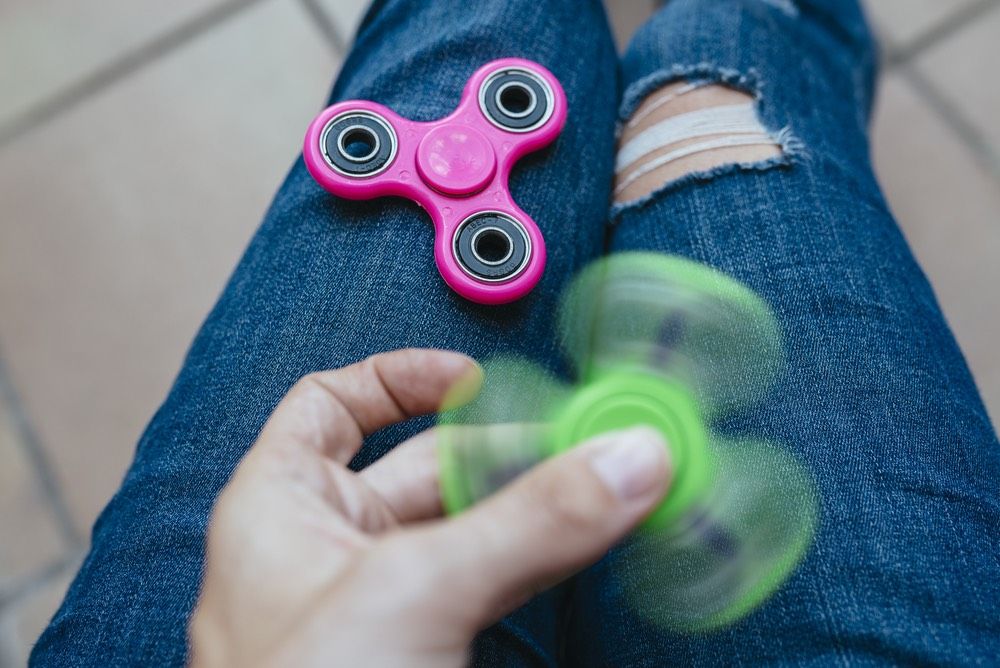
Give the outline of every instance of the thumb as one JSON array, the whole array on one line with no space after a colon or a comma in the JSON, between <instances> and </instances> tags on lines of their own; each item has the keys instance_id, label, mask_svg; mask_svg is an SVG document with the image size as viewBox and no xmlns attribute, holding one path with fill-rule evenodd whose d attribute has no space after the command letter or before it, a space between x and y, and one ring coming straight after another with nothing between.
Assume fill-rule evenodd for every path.
<instances>
[{"instance_id":1,"label":"thumb","mask_svg":"<svg viewBox=\"0 0 1000 668\"><path fill-rule=\"evenodd\" d=\"M670 475L667 446L657 431L642 427L604 434L538 466L489 499L453 519L430 528L420 542L432 553L425 562L435 569L464 607L468 623L482 627L530 596L598 560L612 546L630 532L656 506L666 492Z\"/></svg>"}]
</instances>

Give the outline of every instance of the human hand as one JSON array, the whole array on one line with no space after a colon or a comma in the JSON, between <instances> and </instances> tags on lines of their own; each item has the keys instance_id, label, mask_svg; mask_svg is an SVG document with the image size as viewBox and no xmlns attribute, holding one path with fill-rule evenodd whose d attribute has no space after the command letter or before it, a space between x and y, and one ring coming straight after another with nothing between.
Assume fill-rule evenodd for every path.
<instances>
[{"instance_id":1,"label":"human hand","mask_svg":"<svg viewBox=\"0 0 1000 668\"><path fill-rule=\"evenodd\" d=\"M374 356L353 366L303 377L281 402L217 501L208 534L206 567L202 591L190 625L192 663L197 666L232 665L461 666L475 634L537 593L593 562L634 527L654 508L667 489L669 470L665 445L655 431L641 428L604 435L536 467L484 502L453 518L442 519L433 429L415 436L358 474L346 466L362 445L364 435L409 417L437 410L446 392L460 381L472 397L480 386L480 370L468 357L446 351L402 350Z\"/></svg>"}]
</instances>

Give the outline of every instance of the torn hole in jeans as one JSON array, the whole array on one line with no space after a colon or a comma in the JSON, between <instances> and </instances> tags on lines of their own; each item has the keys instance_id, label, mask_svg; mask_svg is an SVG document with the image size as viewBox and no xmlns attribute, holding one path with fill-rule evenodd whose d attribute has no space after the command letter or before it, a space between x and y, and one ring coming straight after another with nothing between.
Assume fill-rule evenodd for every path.
<instances>
[{"instance_id":1,"label":"torn hole in jeans","mask_svg":"<svg viewBox=\"0 0 1000 668\"><path fill-rule=\"evenodd\" d=\"M776 132L769 131L759 117L757 95L708 79L670 81L647 95L621 127L618 153L616 157L614 199L617 210L641 204L664 190L693 178L705 180L734 169L757 170L789 163L791 155L801 150L788 127Z\"/></svg>"}]
</instances>

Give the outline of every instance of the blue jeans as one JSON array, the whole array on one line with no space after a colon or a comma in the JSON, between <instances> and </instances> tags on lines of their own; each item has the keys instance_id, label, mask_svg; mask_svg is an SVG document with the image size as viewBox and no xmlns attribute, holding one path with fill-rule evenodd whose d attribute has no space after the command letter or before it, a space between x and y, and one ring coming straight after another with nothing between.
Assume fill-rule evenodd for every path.
<instances>
[{"instance_id":1,"label":"blue jeans","mask_svg":"<svg viewBox=\"0 0 1000 668\"><path fill-rule=\"evenodd\" d=\"M355 362L373 353L413 345L453 348L483 359L502 352L522 355L557 373L563 371L551 315L559 293L579 268L608 251L643 249L680 254L720 268L758 290L779 314L788 344L788 373L765 407L731 425L789 444L813 472L821 488L822 520L814 550L783 590L747 620L711 636L668 635L633 618L607 574L614 555L527 605L478 637L474 660L480 665L628 665L772 663L971 663L1000 657L1000 448L972 378L925 279L888 210L869 165L866 130L875 74L875 49L857 0L671 0L636 36L620 63L598 0L481 0L473 4L431 0L375 0L330 99L372 98L415 120L432 120L454 109L466 79L479 65L498 57L519 56L541 62L559 78L569 98L569 123L553 147L523 160L511 179L515 199L541 226L550 257L544 279L530 296L510 306L486 307L465 302L443 286L432 261L432 229L416 205L394 199L352 203L327 195L297 161L220 299L196 338L172 391L142 436L126 480L94 526L91 551L31 659L39 665L180 664L186 659L186 624L198 592L207 519L215 498L281 396L302 374ZM616 118L628 116L648 93L670 80L710 79L760 94L760 117L769 129L791 128L796 149L765 163L714 169L674 182L642 202L609 210ZM420 418L371 436L354 465L365 466L430 421Z\"/></svg>"}]
</instances>

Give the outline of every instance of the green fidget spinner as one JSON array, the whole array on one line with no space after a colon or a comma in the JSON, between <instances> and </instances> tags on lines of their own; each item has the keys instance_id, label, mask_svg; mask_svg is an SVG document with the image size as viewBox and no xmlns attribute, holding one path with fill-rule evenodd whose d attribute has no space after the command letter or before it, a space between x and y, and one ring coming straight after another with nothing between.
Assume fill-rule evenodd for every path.
<instances>
[{"instance_id":1,"label":"green fidget spinner","mask_svg":"<svg viewBox=\"0 0 1000 668\"><path fill-rule=\"evenodd\" d=\"M534 465L603 432L641 424L655 427L665 437L674 472L670 490L633 538L611 557L623 562L623 590L638 613L670 630L707 632L742 618L780 588L806 553L814 535L818 503L812 479L799 462L779 446L757 439L726 439L712 430L723 418L743 412L762 399L778 377L784 362L780 331L773 313L762 299L745 286L708 267L681 258L649 253L625 253L603 259L586 268L570 287L561 304L558 322L563 345L578 382L569 386L526 360L505 357L484 364L484 387L472 402L446 401L440 416L441 444L439 448L442 497L447 512L456 513L487 496Z\"/></svg>"}]
</instances>

